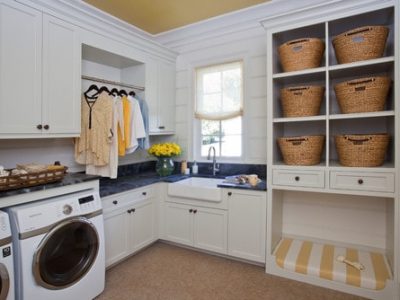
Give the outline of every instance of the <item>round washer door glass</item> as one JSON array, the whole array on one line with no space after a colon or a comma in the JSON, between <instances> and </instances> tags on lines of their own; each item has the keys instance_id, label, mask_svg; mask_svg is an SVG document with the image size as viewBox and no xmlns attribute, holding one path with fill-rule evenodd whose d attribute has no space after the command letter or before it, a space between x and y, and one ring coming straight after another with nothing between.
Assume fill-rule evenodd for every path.
<instances>
[{"instance_id":1,"label":"round washer door glass","mask_svg":"<svg viewBox=\"0 0 400 300\"><path fill-rule=\"evenodd\" d=\"M3 300L7 299L8 294L9 290L9 286L10 282L9 274L6 266L2 263L0 263L0 300Z\"/></svg>"},{"instance_id":2,"label":"round washer door glass","mask_svg":"<svg viewBox=\"0 0 400 300\"><path fill-rule=\"evenodd\" d=\"M60 289L65 288L79 281L89 270L96 259L99 247L99 237L96 229L92 223L86 218L79 217L67 220L54 227L44 238L40 244L34 256L33 271L36 280L38 284L49 289Z\"/></svg>"}]
</instances>

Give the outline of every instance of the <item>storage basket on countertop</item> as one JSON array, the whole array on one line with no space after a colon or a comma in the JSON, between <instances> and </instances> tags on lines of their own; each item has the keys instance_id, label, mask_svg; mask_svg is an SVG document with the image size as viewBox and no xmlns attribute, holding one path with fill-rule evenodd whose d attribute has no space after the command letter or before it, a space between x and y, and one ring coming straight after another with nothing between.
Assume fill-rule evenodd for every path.
<instances>
[{"instance_id":1,"label":"storage basket on countertop","mask_svg":"<svg viewBox=\"0 0 400 300\"><path fill-rule=\"evenodd\" d=\"M374 167L381 166L384 162L390 138L388 134L347 134L341 135L334 136L340 164L344 166L355 167Z\"/></svg>"},{"instance_id":2,"label":"storage basket on countertop","mask_svg":"<svg viewBox=\"0 0 400 300\"><path fill-rule=\"evenodd\" d=\"M315 165L320 163L321 159L322 152L324 144L325 136L321 135L317 135L315 136L309 136L287 137L278 138L278 144L282 153L284 163L290 165Z\"/></svg>"},{"instance_id":3,"label":"storage basket on countertop","mask_svg":"<svg viewBox=\"0 0 400 300\"><path fill-rule=\"evenodd\" d=\"M284 72L294 71L306 69L320 67L325 48L325 44L323 40L316 38L301 38L303 39L298 39L287 42L279 46L279 51L280 61Z\"/></svg>"},{"instance_id":4,"label":"storage basket on countertop","mask_svg":"<svg viewBox=\"0 0 400 300\"><path fill-rule=\"evenodd\" d=\"M60 167L60 168L52 170L47 170L38 172L23 174L15 175L11 175L3 177L0 177L0 191L4 191L35 186L54 182L61 181L64 177L68 168L64 166Z\"/></svg>"},{"instance_id":5,"label":"storage basket on countertop","mask_svg":"<svg viewBox=\"0 0 400 300\"><path fill-rule=\"evenodd\" d=\"M314 116L319 114L322 100L324 93L325 88L321 86L300 86L296 87L283 88L280 92L281 94L281 100L283 115L285 117L295 117Z\"/></svg>"},{"instance_id":6,"label":"storage basket on countertop","mask_svg":"<svg viewBox=\"0 0 400 300\"><path fill-rule=\"evenodd\" d=\"M378 76L374 77L369 77L347 81L337 84L334 88L337 100L342 113L351 113L368 112L381 111L385 109L385 104L388 96L391 83L391 78L386 76Z\"/></svg>"},{"instance_id":7,"label":"storage basket on countertop","mask_svg":"<svg viewBox=\"0 0 400 300\"><path fill-rule=\"evenodd\" d=\"M388 27L382 26L364 26L343 33L335 37L332 42L338 63L347 63L371 59L378 58L383 56L389 31Z\"/></svg>"}]
</instances>

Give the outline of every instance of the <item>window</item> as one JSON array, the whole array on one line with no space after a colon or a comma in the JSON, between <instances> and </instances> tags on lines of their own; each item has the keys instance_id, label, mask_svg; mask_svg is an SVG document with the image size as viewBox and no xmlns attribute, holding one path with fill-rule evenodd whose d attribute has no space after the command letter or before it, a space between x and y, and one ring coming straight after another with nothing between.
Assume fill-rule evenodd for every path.
<instances>
[{"instance_id":1,"label":"window","mask_svg":"<svg viewBox=\"0 0 400 300\"><path fill-rule=\"evenodd\" d=\"M196 71L196 87L195 116L199 121L199 128L197 137L198 141L198 153L203 157L207 156L208 151L211 146L215 147L217 156L231 158L242 156L242 125L243 103L243 65L241 61L199 68Z\"/></svg>"}]
</instances>

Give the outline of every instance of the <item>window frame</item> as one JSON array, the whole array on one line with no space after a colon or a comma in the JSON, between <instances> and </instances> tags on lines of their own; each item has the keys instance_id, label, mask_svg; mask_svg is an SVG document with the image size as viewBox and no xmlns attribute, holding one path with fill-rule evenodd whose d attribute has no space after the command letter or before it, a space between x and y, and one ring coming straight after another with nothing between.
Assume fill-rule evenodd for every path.
<instances>
[{"instance_id":1,"label":"window frame","mask_svg":"<svg viewBox=\"0 0 400 300\"><path fill-rule=\"evenodd\" d=\"M210 162L207 160L207 156L202 156L201 153L202 142L201 121L203 121L194 117L195 107L195 103L197 95L197 70L202 68L206 68L214 66L228 64L236 62L241 62L242 74L242 86L243 108L243 115L235 118L240 118L241 124L241 156L215 156L219 162L229 162L236 163L243 162L245 157L245 130L244 132L245 124L245 100L246 82L245 78L246 60L244 57L240 57L240 58L223 61L217 61L210 64L200 64L193 68L193 79L192 112L191 117L193 121L193 135L192 139L193 151L193 159L200 162ZM221 122L230 120L231 119L219 121L221 126Z\"/></svg>"}]
</instances>

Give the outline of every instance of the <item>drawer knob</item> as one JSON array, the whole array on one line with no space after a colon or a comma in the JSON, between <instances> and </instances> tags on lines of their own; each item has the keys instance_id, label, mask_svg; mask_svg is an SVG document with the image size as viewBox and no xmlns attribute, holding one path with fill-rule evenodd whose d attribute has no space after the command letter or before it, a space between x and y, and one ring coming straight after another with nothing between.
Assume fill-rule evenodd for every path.
<instances>
[{"instance_id":1,"label":"drawer knob","mask_svg":"<svg viewBox=\"0 0 400 300\"><path fill-rule=\"evenodd\" d=\"M194 209L193 212L195 215L197 213L197 209Z\"/></svg>"},{"instance_id":2,"label":"drawer knob","mask_svg":"<svg viewBox=\"0 0 400 300\"><path fill-rule=\"evenodd\" d=\"M46 124L47 125L45 125L42 127L46 130L49 130L50 126Z\"/></svg>"},{"instance_id":3,"label":"drawer knob","mask_svg":"<svg viewBox=\"0 0 400 300\"><path fill-rule=\"evenodd\" d=\"M160 130L164 130L165 128L165 126L160 126L158 127Z\"/></svg>"},{"instance_id":4,"label":"drawer knob","mask_svg":"<svg viewBox=\"0 0 400 300\"><path fill-rule=\"evenodd\" d=\"M133 214L136 210L134 207L132 210Z\"/></svg>"},{"instance_id":5,"label":"drawer knob","mask_svg":"<svg viewBox=\"0 0 400 300\"><path fill-rule=\"evenodd\" d=\"M35 127L39 130L40 130L44 127L40 124L39 124Z\"/></svg>"},{"instance_id":6,"label":"drawer knob","mask_svg":"<svg viewBox=\"0 0 400 300\"><path fill-rule=\"evenodd\" d=\"M359 179L358 182L358 184L362 185L364 183L363 179Z\"/></svg>"},{"instance_id":7,"label":"drawer knob","mask_svg":"<svg viewBox=\"0 0 400 300\"><path fill-rule=\"evenodd\" d=\"M193 209L189 209L189 213L192 213L193 211Z\"/></svg>"},{"instance_id":8,"label":"drawer knob","mask_svg":"<svg viewBox=\"0 0 400 300\"><path fill-rule=\"evenodd\" d=\"M147 192L142 192L142 195L145 195L143 196L147 195Z\"/></svg>"},{"instance_id":9,"label":"drawer knob","mask_svg":"<svg viewBox=\"0 0 400 300\"><path fill-rule=\"evenodd\" d=\"M298 177L297 175L295 178L295 181L299 181L300 179L299 175Z\"/></svg>"},{"instance_id":10,"label":"drawer knob","mask_svg":"<svg viewBox=\"0 0 400 300\"><path fill-rule=\"evenodd\" d=\"M132 211L130 208L129 210L126 211L130 214Z\"/></svg>"},{"instance_id":11,"label":"drawer knob","mask_svg":"<svg viewBox=\"0 0 400 300\"><path fill-rule=\"evenodd\" d=\"M232 192L228 192L228 196L231 196L232 194Z\"/></svg>"},{"instance_id":12,"label":"drawer knob","mask_svg":"<svg viewBox=\"0 0 400 300\"><path fill-rule=\"evenodd\" d=\"M112 203L115 205L119 204L118 203L117 199L116 201L115 199Z\"/></svg>"}]
</instances>

